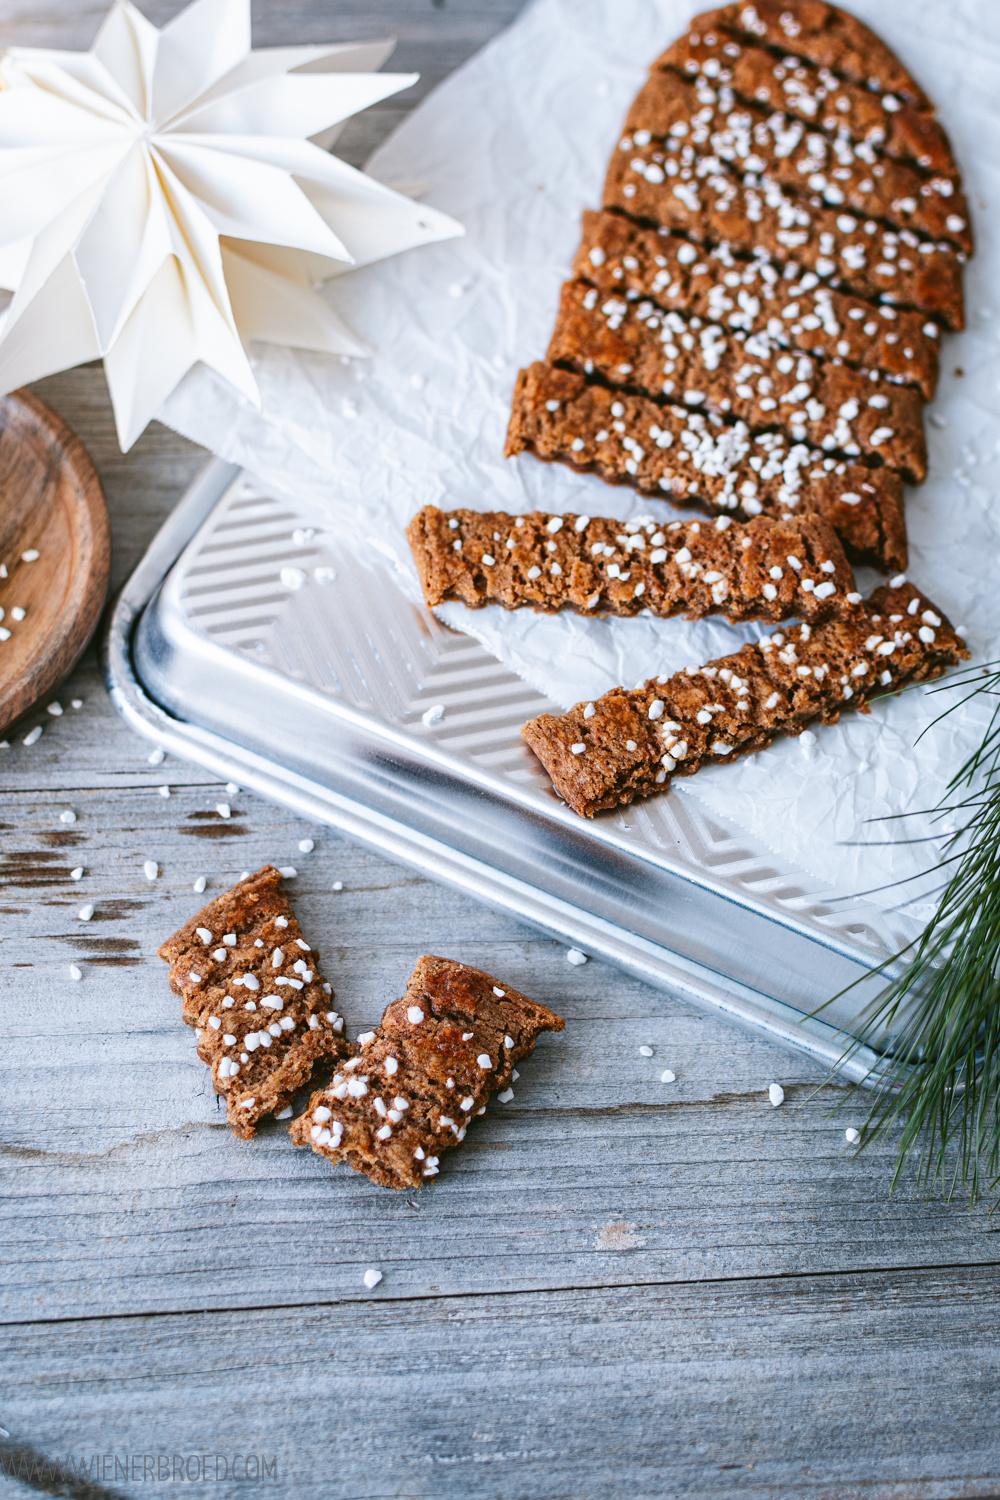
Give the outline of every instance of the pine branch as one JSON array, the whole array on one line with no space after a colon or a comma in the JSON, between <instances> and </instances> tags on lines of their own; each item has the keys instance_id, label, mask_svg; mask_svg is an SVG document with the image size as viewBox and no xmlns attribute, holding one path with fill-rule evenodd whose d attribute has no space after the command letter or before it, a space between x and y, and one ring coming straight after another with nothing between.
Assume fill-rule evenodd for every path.
<instances>
[{"instance_id":1,"label":"pine branch","mask_svg":"<svg viewBox=\"0 0 1000 1500\"><path fill-rule=\"evenodd\" d=\"M948 873L934 914L919 937L871 971L888 977L884 988L860 1016L856 1042L843 1054L846 1058L888 1030L892 1035L892 1053L866 1081L873 1096L862 1135L863 1145L902 1125L892 1186L896 1185L907 1162L915 1159L920 1183L940 1187L949 1197L961 1189L974 1202L985 1187L994 1192L1000 1184L1000 696L981 741L954 776L932 816L959 818L959 827L945 837L944 853L935 868ZM1000 694L1000 662L958 673L934 691L967 690L926 727L924 734L972 699Z\"/></svg>"}]
</instances>

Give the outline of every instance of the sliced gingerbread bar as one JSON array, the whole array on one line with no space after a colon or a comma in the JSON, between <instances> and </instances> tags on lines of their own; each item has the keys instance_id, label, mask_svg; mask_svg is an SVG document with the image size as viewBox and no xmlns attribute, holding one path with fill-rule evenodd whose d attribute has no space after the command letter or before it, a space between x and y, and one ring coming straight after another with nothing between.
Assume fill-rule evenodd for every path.
<instances>
[{"instance_id":1,"label":"sliced gingerbread bar","mask_svg":"<svg viewBox=\"0 0 1000 1500\"><path fill-rule=\"evenodd\" d=\"M635 615L645 610L658 617L721 614L730 620L818 618L854 596L854 577L833 528L818 515L778 521L760 517L743 525L721 515L713 521L667 522L646 518L625 521L581 515L513 514L462 509L447 513L428 505L412 521L407 531L428 606L456 598L473 608L496 602L509 610L526 606L549 612L570 608L584 614Z\"/></svg>"},{"instance_id":2,"label":"sliced gingerbread bar","mask_svg":"<svg viewBox=\"0 0 1000 1500\"><path fill-rule=\"evenodd\" d=\"M639 218L704 239L728 242L746 252L758 250L775 259L793 259L857 294L914 307L954 330L964 327L961 253L949 246L917 239L909 230L892 230L875 221L789 194L775 180L744 181L713 158L671 154L652 141L643 142L626 133L612 157L605 184L604 206L619 209Z\"/></svg>"},{"instance_id":3,"label":"sliced gingerbread bar","mask_svg":"<svg viewBox=\"0 0 1000 1500\"><path fill-rule=\"evenodd\" d=\"M350 1050L343 1036L343 1019L333 1008L333 991L319 973L319 955L306 941L284 891L280 873L269 865L210 903L158 950L170 967L170 985L182 999L182 1018L196 1029L199 1056L210 1066L215 1091L226 1098L229 1124L237 1135L250 1139L261 1119L288 1106L295 1092L308 1082L318 1061L346 1058Z\"/></svg>"},{"instance_id":4,"label":"sliced gingerbread bar","mask_svg":"<svg viewBox=\"0 0 1000 1500\"><path fill-rule=\"evenodd\" d=\"M916 313L866 301L826 285L815 273L789 261L780 265L771 259L736 255L728 244L706 246L661 228L647 228L618 213L585 211L582 240L574 265L574 275L605 291L617 291L630 300L649 299L667 311L683 311L750 335L762 334L782 348L798 349L869 370L875 370L917 387L927 399L934 395L938 374L939 325Z\"/></svg>"},{"instance_id":5,"label":"sliced gingerbread bar","mask_svg":"<svg viewBox=\"0 0 1000 1500\"><path fill-rule=\"evenodd\" d=\"M654 138L681 167L690 163L694 154L702 158L713 157L741 175L747 172L772 178L793 194L804 194L855 214L877 218L929 240L946 239L968 254L973 249L966 205L949 178L946 193L926 192L927 176L914 166L879 156L873 147L842 136L830 137L794 117L736 97L730 85L700 78L693 80L671 69L654 69L629 109L624 132L634 140Z\"/></svg>"},{"instance_id":6,"label":"sliced gingerbread bar","mask_svg":"<svg viewBox=\"0 0 1000 1500\"><path fill-rule=\"evenodd\" d=\"M575 812L587 817L666 789L673 775L691 775L707 764L726 763L769 744L781 734L798 734L813 721L834 722L845 709L866 709L871 699L909 683L933 678L968 656L964 644L934 605L902 578L880 588L862 604L844 610L815 625L792 626L701 667L650 680L636 690L614 689L593 703L580 703L564 715L542 714L524 727L523 736L546 770L557 792Z\"/></svg>"},{"instance_id":7,"label":"sliced gingerbread bar","mask_svg":"<svg viewBox=\"0 0 1000 1500\"><path fill-rule=\"evenodd\" d=\"M921 397L915 390L857 372L845 365L782 349L765 334L748 335L675 311L663 311L647 300L632 302L619 295L603 295L582 281L563 286L558 317L548 351L549 362L569 364L621 386L692 407L737 416L755 431L778 427L796 442L806 442L825 451L882 462L918 482L926 476L927 463Z\"/></svg>"},{"instance_id":8,"label":"sliced gingerbread bar","mask_svg":"<svg viewBox=\"0 0 1000 1500\"><path fill-rule=\"evenodd\" d=\"M819 514L830 522L852 561L871 563L888 571L905 566L906 538L900 477L888 468L872 469L824 455L802 444L791 443L779 432L751 433L744 423L588 383L581 373L538 362L519 372L505 450L509 456L527 450L542 460L561 462L598 473L608 482L626 484L661 499L746 518L758 515Z\"/></svg>"},{"instance_id":9,"label":"sliced gingerbread bar","mask_svg":"<svg viewBox=\"0 0 1000 1500\"><path fill-rule=\"evenodd\" d=\"M718 29L700 27L697 23L663 53L655 66L676 69L687 76L730 85L739 96L795 117L837 139L843 138L874 149L881 155L923 168L928 174L927 193L948 196L941 183L950 183L957 193L961 178L946 135L935 115L893 96L881 96L862 85L848 83L825 68L807 64L786 53L778 55Z\"/></svg>"},{"instance_id":10,"label":"sliced gingerbread bar","mask_svg":"<svg viewBox=\"0 0 1000 1500\"><path fill-rule=\"evenodd\" d=\"M440 1157L463 1141L470 1121L484 1112L493 1093L507 1094L516 1063L531 1053L541 1032L562 1030L565 1023L558 1015L486 974L446 958L423 956L416 966L403 997L387 1006L378 1029L359 1038L360 1051L335 1074L330 1084L314 1094L304 1114L290 1127L294 1144L311 1147L333 1163L344 1162L377 1184L395 1189L418 1188L438 1174Z\"/></svg>"},{"instance_id":11,"label":"sliced gingerbread bar","mask_svg":"<svg viewBox=\"0 0 1000 1500\"><path fill-rule=\"evenodd\" d=\"M881 95L894 94L929 112L933 109L922 88L880 37L852 14L822 0L797 0L793 6L785 0L754 0L750 3L737 2L697 16L692 26L699 30L722 30L805 61Z\"/></svg>"}]
</instances>

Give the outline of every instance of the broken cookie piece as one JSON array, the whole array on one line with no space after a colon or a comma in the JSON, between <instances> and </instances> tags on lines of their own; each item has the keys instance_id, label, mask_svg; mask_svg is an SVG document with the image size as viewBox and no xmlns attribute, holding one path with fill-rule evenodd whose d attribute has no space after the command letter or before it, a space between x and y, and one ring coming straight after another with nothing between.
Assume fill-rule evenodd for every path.
<instances>
[{"instance_id":1,"label":"broken cookie piece","mask_svg":"<svg viewBox=\"0 0 1000 1500\"><path fill-rule=\"evenodd\" d=\"M197 1031L199 1056L210 1067L215 1091L226 1098L229 1125L240 1138L252 1138L259 1120L288 1106L295 1092L309 1080L320 1059L341 1060L351 1051L343 1035L343 1018L334 1010L332 989L319 973L318 954L306 940L283 889L281 873L269 865L212 902L159 948L159 954L170 966L170 984L182 1000L182 1018Z\"/></svg>"},{"instance_id":2,"label":"broken cookie piece","mask_svg":"<svg viewBox=\"0 0 1000 1500\"><path fill-rule=\"evenodd\" d=\"M492 1094L508 1089L515 1064L532 1051L541 1032L562 1030L565 1022L553 1012L484 973L443 957L425 956L418 961L403 997L387 1006L378 1030L359 1037L359 1052L344 1063L327 1086L314 1094L304 1114L290 1128L294 1143L311 1147L334 1163L342 1161L377 1184L395 1189L416 1188L438 1174L440 1157L463 1140L470 1120L483 1113Z\"/></svg>"}]
</instances>

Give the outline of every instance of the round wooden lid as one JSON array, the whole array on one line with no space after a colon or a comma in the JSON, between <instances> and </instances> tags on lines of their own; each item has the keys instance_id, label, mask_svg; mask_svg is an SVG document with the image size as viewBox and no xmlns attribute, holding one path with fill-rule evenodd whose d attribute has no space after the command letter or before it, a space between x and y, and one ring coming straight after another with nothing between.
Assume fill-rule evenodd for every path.
<instances>
[{"instance_id":1,"label":"round wooden lid","mask_svg":"<svg viewBox=\"0 0 1000 1500\"><path fill-rule=\"evenodd\" d=\"M110 528L103 489L92 462L81 441L42 401L24 391L0 398L0 566L0 609L0 733L53 690L73 667L94 632L107 594L110 565Z\"/></svg>"}]
</instances>

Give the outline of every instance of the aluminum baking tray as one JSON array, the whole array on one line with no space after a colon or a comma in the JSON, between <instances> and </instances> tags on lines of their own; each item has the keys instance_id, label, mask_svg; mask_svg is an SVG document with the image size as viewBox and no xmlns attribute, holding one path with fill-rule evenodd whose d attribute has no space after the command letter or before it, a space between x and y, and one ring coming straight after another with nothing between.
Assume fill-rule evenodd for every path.
<instances>
[{"instance_id":1,"label":"aluminum baking tray","mask_svg":"<svg viewBox=\"0 0 1000 1500\"><path fill-rule=\"evenodd\" d=\"M172 752L350 835L648 980L736 1018L835 1068L851 1035L851 1019L875 991L867 971L909 936L897 918L868 903L843 901L708 815L692 796L673 794L585 824L558 801L518 734L523 721L552 706L475 641L448 629L406 597L383 565L361 561L317 527L314 512L268 492L225 462L211 461L172 514L117 600L105 639L105 672L114 703L132 726ZM858 1080L885 1060L891 1038L852 1057L841 1071ZM808 1013L852 983L858 987L816 1019Z\"/></svg>"}]
</instances>

